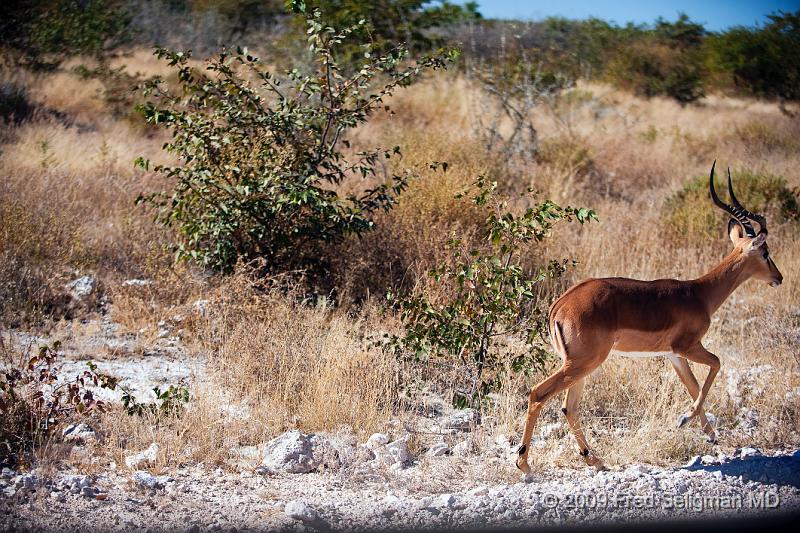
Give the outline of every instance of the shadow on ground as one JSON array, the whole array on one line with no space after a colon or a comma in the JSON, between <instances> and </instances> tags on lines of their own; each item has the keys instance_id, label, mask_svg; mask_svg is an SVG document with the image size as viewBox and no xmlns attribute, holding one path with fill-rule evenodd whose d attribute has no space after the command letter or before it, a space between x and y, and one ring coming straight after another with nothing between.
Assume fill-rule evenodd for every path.
<instances>
[{"instance_id":1,"label":"shadow on ground","mask_svg":"<svg viewBox=\"0 0 800 533\"><path fill-rule=\"evenodd\" d=\"M757 481L755 482L791 486L800 489L800 449L791 455L770 456L758 455L743 457L737 457L719 464L704 464L697 462L683 468L692 471L721 472L724 476L741 477L745 481Z\"/></svg>"}]
</instances>

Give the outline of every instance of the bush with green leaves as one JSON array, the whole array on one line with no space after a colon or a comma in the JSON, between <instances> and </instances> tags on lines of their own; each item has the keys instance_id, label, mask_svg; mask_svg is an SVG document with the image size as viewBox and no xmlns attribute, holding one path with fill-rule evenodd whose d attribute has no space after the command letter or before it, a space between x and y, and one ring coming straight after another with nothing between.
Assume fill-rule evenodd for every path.
<instances>
[{"instance_id":1,"label":"bush with green leaves","mask_svg":"<svg viewBox=\"0 0 800 533\"><path fill-rule=\"evenodd\" d=\"M0 3L0 44L20 53L25 60L35 66L50 66L58 64L64 58L79 55L99 56L125 41L130 17L125 5L121 0L21 0Z\"/></svg>"},{"instance_id":2,"label":"bush with green leaves","mask_svg":"<svg viewBox=\"0 0 800 533\"><path fill-rule=\"evenodd\" d=\"M606 75L615 84L646 97L662 95L671 97L682 103L692 102L704 95L703 88L704 77L702 45L705 33L703 26L691 21L685 14L681 14L677 21L673 23L658 19L652 31L642 31L631 33L630 38L619 47L607 66Z\"/></svg>"},{"instance_id":3,"label":"bush with green leaves","mask_svg":"<svg viewBox=\"0 0 800 533\"><path fill-rule=\"evenodd\" d=\"M708 176L700 175L691 180L680 190L669 197L664 204L662 209L667 225L676 236L699 236L716 240L725 226L725 215L709 201ZM751 211L765 214L772 225L787 222L800 222L800 191L790 189L782 176L758 173L744 169L732 171L737 199ZM727 185L722 177L718 177L715 183L717 191L727 191Z\"/></svg>"},{"instance_id":4,"label":"bush with green leaves","mask_svg":"<svg viewBox=\"0 0 800 533\"><path fill-rule=\"evenodd\" d=\"M120 386L123 393L121 398L123 407L128 415L135 416L140 416L149 415L157 418L173 416L180 416L183 412L190 399L190 393L188 388L184 382L180 381L177 385L170 385L162 391L160 387L153 387L152 390L156 398L156 402L149 402L145 403L141 402L135 397L130 389Z\"/></svg>"},{"instance_id":5,"label":"bush with green leaves","mask_svg":"<svg viewBox=\"0 0 800 533\"><path fill-rule=\"evenodd\" d=\"M405 332L401 335L385 335L384 346L399 355L414 360L436 360L460 369L461 376L453 400L456 406L472 405L478 406L486 395L499 389L507 371L528 373L542 367L549 357L545 342L540 342L546 329L548 303L538 296L540 283L562 274L573 260L553 260L533 269L524 268L523 259L530 255L532 246L550 236L555 225L560 221L576 220L582 224L597 218L594 211L584 208L562 207L550 201L539 202L518 215L508 209L508 201L498 196L496 182L487 182L481 178L474 183L472 202L487 213L484 228L487 246L482 249L467 247L455 236L448 243L453 260L431 270L428 274L447 295L438 297L419 292L404 296L389 295L389 301L399 309ZM460 193L456 198L462 198L468 193Z\"/></svg>"},{"instance_id":6,"label":"bush with green leaves","mask_svg":"<svg viewBox=\"0 0 800 533\"><path fill-rule=\"evenodd\" d=\"M308 41L317 70L309 75L290 69L283 78L274 75L246 50L224 52L207 63L206 74L189 65L189 54L159 49L155 53L177 69L181 90L174 95L160 78L145 84L146 103L139 107L148 122L171 130L172 138L164 148L180 158L177 165L156 165L154 170L163 174L174 184L172 191L145 195L139 198L157 208L157 220L178 230L181 240L174 246L178 258L189 258L220 271L230 271L238 260L262 259L270 272L298 269L323 272L318 253L322 245L372 230L375 212L390 209L407 184L408 173L382 174L383 161L400 153L399 147L364 150L347 157L341 147L351 148L347 133L367 121L373 110L389 107L383 101L398 88L408 86L426 70L444 68L456 52L445 52L406 63L407 50L402 45L383 55L372 55L369 44L363 47L363 63L353 75L344 75L337 62L337 49L360 25L340 31L322 24L319 11L308 17ZM359 192L342 195L339 188L346 179L355 191L354 180L368 181ZM151 163L139 157L138 164L147 169Z\"/></svg>"},{"instance_id":7,"label":"bush with green leaves","mask_svg":"<svg viewBox=\"0 0 800 533\"><path fill-rule=\"evenodd\" d=\"M355 21L363 20L356 33L346 38L342 48L343 53L342 64L351 65L354 59L357 64L361 56L359 43L367 38L376 52L384 53L394 48L398 43L402 43L413 53L420 53L445 44L445 39L438 30L469 21L481 20L476 1L458 4L443 0L310 0L301 1L293 0L288 2L294 12L302 11L301 7L307 5L309 12L318 9L322 12L322 24L335 27L343 27Z\"/></svg>"},{"instance_id":8,"label":"bush with green leaves","mask_svg":"<svg viewBox=\"0 0 800 533\"><path fill-rule=\"evenodd\" d=\"M768 16L770 22L761 28L734 27L726 32L711 36L707 43L708 59L711 70L722 75L722 83L731 84L741 92L762 96L783 98L796 100L800 97L800 16L800 10L793 13L775 13ZM722 89L731 89L730 85L722 85Z\"/></svg>"}]
</instances>

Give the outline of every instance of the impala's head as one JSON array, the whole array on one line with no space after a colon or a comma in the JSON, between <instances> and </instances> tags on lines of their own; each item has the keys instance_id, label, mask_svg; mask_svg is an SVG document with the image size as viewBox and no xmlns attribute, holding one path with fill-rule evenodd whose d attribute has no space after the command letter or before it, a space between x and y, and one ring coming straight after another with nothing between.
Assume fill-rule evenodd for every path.
<instances>
[{"instance_id":1,"label":"impala's head","mask_svg":"<svg viewBox=\"0 0 800 533\"><path fill-rule=\"evenodd\" d=\"M735 247L742 255L745 262L745 268L752 277L766 282L775 288L782 283L783 277L770 255L766 240L768 233L766 220L764 216L750 212L741 205L735 196L732 185L730 170L728 168L728 190L732 205L726 204L719 199L714 188L714 177L715 161L712 167L710 175L710 192L713 202L732 217L728 224L729 235ZM757 224L759 231L754 230L753 223Z\"/></svg>"}]
</instances>

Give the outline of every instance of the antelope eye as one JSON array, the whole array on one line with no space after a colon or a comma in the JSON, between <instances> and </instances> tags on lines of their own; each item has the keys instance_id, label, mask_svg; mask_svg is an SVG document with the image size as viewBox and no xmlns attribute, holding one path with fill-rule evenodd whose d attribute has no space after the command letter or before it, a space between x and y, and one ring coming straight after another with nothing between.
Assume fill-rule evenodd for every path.
<instances>
[{"instance_id":1,"label":"antelope eye","mask_svg":"<svg viewBox=\"0 0 800 533\"><path fill-rule=\"evenodd\" d=\"M765 250L763 254L763 258L766 259L769 257L769 252Z\"/></svg>"}]
</instances>

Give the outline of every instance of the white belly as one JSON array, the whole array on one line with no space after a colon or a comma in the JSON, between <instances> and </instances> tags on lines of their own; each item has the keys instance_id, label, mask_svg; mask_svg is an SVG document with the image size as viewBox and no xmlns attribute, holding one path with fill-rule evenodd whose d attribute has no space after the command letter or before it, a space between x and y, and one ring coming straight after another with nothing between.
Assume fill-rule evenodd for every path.
<instances>
[{"instance_id":1,"label":"white belly","mask_svg":"<svg viewBox=\"0 0 800 533\"><path fill-rule=\"evenodd\" d=\"M674 354L671 352L633 352L621 351L613 349L610 352L611 355L617 355L625 357L634 358L644 358L672 356Z\"/></svg>"}]
</instances>

